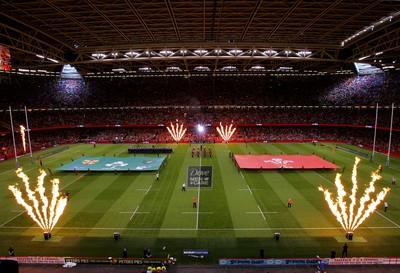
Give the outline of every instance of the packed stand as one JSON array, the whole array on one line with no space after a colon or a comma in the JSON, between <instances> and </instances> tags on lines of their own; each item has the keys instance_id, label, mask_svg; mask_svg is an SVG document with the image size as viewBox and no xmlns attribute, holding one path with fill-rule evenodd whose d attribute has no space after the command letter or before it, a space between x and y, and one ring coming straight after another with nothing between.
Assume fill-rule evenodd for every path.
<instances>
[{"instance_id":1,"label":"packed stand","mask_svg":"<svg viewBox=\"0 0 400 273\"><path fill-rule=\"evenodd\" d=\"M30 76L10 74L6 77L2 76L0 83L2 94L0 101L0 109L5 109L9 106L19 108L26 106L30 108L116 107L129 106L179 106L230 105L251 106L274 105L369 105L398 103L400 95L397 91L400 87L399 72L383 73L363 76L343 75L287 76L215 76L193 77L151 77L117 78L87 78L79 80L68 80L49 77Z\"/></svg>"},{"instance_id":2,"label":"packed stand","mask_svg":"<svg viewBox=\"0 0 400 273\"><path fill-rule=\"evenodd\" d=\"M218 142L222 141L215 128L221 123L225 125L232 123L239 128L230 141L253 141L262 142L285 141L338 140L359 145L372 146L371 138L376 116L375 104L379 102L378 131L377 145L382 151L387 144L387 136L391 118L391 102L398 106L400 81L398 72L361 76L311 76L261 77L257 76L181 77L140 77L123 79L117 78L93 78L81 80L64 80L48 77L26 76L10 74L6 80L2 79L0 83L2 94L0 101L0 129L3 154L12 150L9 105L13 108L13 120L15 128L26 123L25 112L20 110L27 106L33 146L37 149L67 143L88 142L113 143L170 143L175 142L166 129L171 124L182 123L189 128L181 142ZM392 142L392 152L399 152L399 136L400 120L395 117L393 125L394 130ZM195 130L195 124L204 124L208 130L201 137ZM21 145L17 143L19 151Z\"/></svg>"}]
</instances>

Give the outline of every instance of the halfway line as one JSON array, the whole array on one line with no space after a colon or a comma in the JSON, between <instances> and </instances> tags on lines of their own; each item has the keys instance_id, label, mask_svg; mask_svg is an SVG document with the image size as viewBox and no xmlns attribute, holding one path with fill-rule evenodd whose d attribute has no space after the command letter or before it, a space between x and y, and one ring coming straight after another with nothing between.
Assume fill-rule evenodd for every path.
<instances>
[{"instance_id":1,"label":"halfway line","mask_svg":"<svg viewBox=\"0 0 400 273\"><path fill-rule=\"evenodd\" d=\"M196 230L198 230L199 226L199 216L200 198L200 189L201 173L201 169L202 163L201 158L201 152L203 151L200 151L199 166L199 170L198 185L198 189L196 209L197 216L196 219ZM202 148L202 145L201 146Z\"/></svg>"}]
</instances>

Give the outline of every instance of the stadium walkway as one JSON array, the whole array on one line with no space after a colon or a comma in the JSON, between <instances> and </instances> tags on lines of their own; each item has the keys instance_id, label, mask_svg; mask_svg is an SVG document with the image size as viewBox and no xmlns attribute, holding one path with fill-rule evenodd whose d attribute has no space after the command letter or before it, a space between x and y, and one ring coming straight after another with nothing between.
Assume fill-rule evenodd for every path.
<instances>
[{"instance_id":1,"label":"stadium walkway","mask_svg":"<svg viewBox=\"0 0 400 273\"><path fill-rule=\"evenodd\" d=\"M314 273L317 271L316 267L305 266L277 267L233 267L228 268L217 266L199 266L195 265L191 266L185 265L176 265L169 268L168 272L171 273ZM65 273L63 272L73 273L142 273L146 268L142 266L134 266L130 265L126 266L120 265L116 266L94 265L79 265L73 268L64 268L60 265L20 265L19 270L20 273ZM326 272L331 273L356 273L360 272L365 273L400 273L400 265L370 265L368 266L331 266L326 269Z\"/></svg>"}]
</instances>

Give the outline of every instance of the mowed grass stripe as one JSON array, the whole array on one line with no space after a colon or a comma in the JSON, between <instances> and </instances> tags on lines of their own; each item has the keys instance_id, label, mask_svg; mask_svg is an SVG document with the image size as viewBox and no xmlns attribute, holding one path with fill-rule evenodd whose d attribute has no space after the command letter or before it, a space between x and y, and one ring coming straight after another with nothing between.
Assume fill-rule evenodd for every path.
<instances>
[{"instance_id":1,"label":"mowed grass stripe","mask_svg":"<svg viewBox=\"0 0 400 273\"><path fill-rule=\"evenodd\" d=\"M316 217L323 218L323 215L319 211L319 209L309 202L308 195L303 195L304 188L310 188L305 177L299 176L298 171L288 170L282 171L263 171L262 175L266 182L270 185L270 189L278 196L282 205L287 210L277 209L280 213L274 218L275 215L271 215L272 220L277 220L276 224L284 222L286 226L304 226L305 223L309 224L310 214ZM296 143L290 143L287 145L276 145L276 148L280 150L285 154L296 154L300 151L305 154L312 154L314 146L308 146L304 145L300 146ZM287 208L287 201L291 197L293 201L292 208ZM317 188L311 189L315 195L319 193ZM318 224L314 221L313 227L318 226Z\"/></svg>"},{"instance_id":2,"label":"mowed grass stripe","mask_svg":"<svg viewBox=\"0 0 400 273\"><path fill-rule=\"evenodd\" d=\"M146 195L147 191L146 191L151 185L151 183L142 178L141 173L128 174L126 173L121 175L115 182L122 191L114 192L114 196L109 197L116 199L112 201L105 201L111 204L108 210L104 212L104 215L100 218L95 227L114 227L118 228L133 227L140 227L140 222L138 221L138 217L143 212L148 212L141 206L142 202Z\"/></svg>"},{"instance_id":3,"label":"mowed grass stripe","mask_svg":"<svg viewBox=\"0 0 400 273\"><path fill-rule=\"evenodd\" d=\"M137 216L138 220L143 220L143 225L150 228L154 228L158 229L158 232L152 232L157 236L162 236L158 234L165 222L168 217L167 213L171 202L173 202L172 194L174 193L177 178L176 177L177 173L174 171L170 171L174 168L168 167L175 164L174 157L170 156L165 166L160 170L160 176L157 182L155 178L156 172L152 172L153 177L152 182L152 188L149 192L145 197L141 205L141 209L144 211L149 211L149 214L141 214ZM178 149L177 146L174 146L174 153L182 153L181 149L186 149L183 147ZM176 158L180 161L184 159L178 156Z\"/></svg>"},{"instance_id":4,"label":"mowed grass stripe","mask_svg":"<svg viewBox=\"0 0 400 273\"><path fill-rule=\"evenodd\" d=\"M241 143L228 145L228 150L219 149L227 144L205 144L213 148L213 159L202 159L202 166L208 160L220 174L214 176L214 185L212 189L201 189L199 216L201 230L192 229L196 214L185 214L181 212L191 212L192 199L197 190L188 188L186 193L181 193L181 186L187 175L187 165L198 165L198 158L192 159L190 154L191 148L188 144L157 144L157 146L174 146L174 152L161 172L160 183L155 182L155 172L129 174L119 173L90 173L70 184L77 176L73 173L53 171L53 175L46 178L60 177L61 187L68 185L64 190L72 193L67 209L54 230L54 236L64 236L62 243L31 242L32 237L40 235L40 231L25 213L18 217L2 228L0 246L5 249L12 244L18 251L18 255L81 255L98 256L121 255L121 244L128 245L130 255L140 257L144 248L151 247L155 257L162 257L161 245L166 245L181 263L194 261L181 255L183 248L208 248L212 254L205 262L216 263L218 257L243 257L258 258L260 248L266 248L270 257L314 257L316 253L329 253L330 249L342 247L334 237L344 237L344 232L328 209L322 193L316 190L319 184L332 189L335 196L334 171L243 171L238 172L228 155L229 151L239 154L270 154L291 153L325 155L328 161L334 160L338 165L345 164L346 170L343 174L343 180L349 192L351 170L355 155L332 148L335 144L327 144L323 146L319 143L315 146L308 143ZM400 217L400 201L399 188L393 187L388 199L390 209L386 214L380 208L355 231L355 236L363 237L367 243L350 242L351 256L380 255L392 256L397 254L399 242L397 222ZM69 150L44 158L44 168L54 169L62 163L70 162L71 157L112 155L131 156L127 152L128 144L98 144L96 148L88 144L70 145ZM11 210L21 210L20 206L15 203L6 187L18 181L14 172L15 162L9 160L0 164L3 175L0 194L5 208L0 214L0 219L7 220L16 215ZM263 211L277 211L272 214L265 214L266 221L254 212L247 215L269 225L264 228L237 228L231 219L240 219L240 206L247 197ZM369 184L371 171L386 160L386 155L376 154L376 160L372 163L366 158L361 162L359 172L360 192ZM82 218L83 226L72 226L68 222L82 211L91 211L91 201L105 212L95 220ZM377 189L390 185L391 176L398 176L399 159L392 157L390 167L384 166L382 183L377 183ZM31 185L35 183L39 162L31 164L27 156L19 159L29 174ZM116 213L123 210L130 204L140 202L138 212L148 210L149 214L137 214L129 221L131 215ZM107 200L103 192L113 185L125 189ZM120 244L115 244L111 234L119 229L122 235ZM287 209L287 193L293 194L293 209ZM278 244L272 240L273 232L281 232L281 240ZM253 196L246 190L232 190L237 183L243 189L253 189ZM141 184L153 186L146 196L140 199L146 192ZM203 210L206 206L214 206L213 213L206 214L212 209ZM107 179L123 179L115 184ZM109 202L104 207L95 202ZM187 223L190 228L184 228L180 222ZM118 225L114 214L122 220ZM218 192L218 185L223 185L222 192ZM239 227L246 224L238 222ZM286 191L281 189L284 184ZM137 223L138 218L143 224Z\"/></svg>"},{"instance_id":5,"label":"mowed grass stripe","mask_svg":"<svg viewBox=\"0 0 400 273\"><path fill-rule=\"evenodd\" d=\"M121 195L125 191L125 187L121 186L123 182L124 178L121 176L112 175L111 173L104 173L103 175L97 176L95 180L86 187L82 189L79 193L72 195L69 203L73 203L73 205L69 206L70 214L74 215L65 221L65 226L81 227L96 226L97 222L105 215L112 205ZM109 219L112 223L113 218Z\"/></svg>"},{"instance_id":6,"label":"mowed grass stripe","mask_svg":"<svg viewBox=\"0 0 400 273\"><path fill-rule=\"evenodd\" d=\"M277 172L266 175L262 175L266 178L266 182L270 185L271 189L280 199L282 204L282 208L277 208L278 214L270 215L272 226L279 228L301 228L290 231L291 236L304 236L304 234L308 234L315 233L308 228L328 228L332 226L330 222L326 216L330 216L323 213L320 206L309 200L309 196L304 194L304 190L297 190L294 184L303 182L292 180L295 176L298 180L298 176L294 173L287 173L283 174ZM291 208L286 207L288 198L293 198L293 203ZM328 235L329 231L320 229L319 234L323 234ZM314 195L320 194L316 188ZM338 225L334 223L334 227L338 227ZM321 202L320 204L322 205L325 203ZM321 195L321 201L323 198Z\"/></svg>"},{"instance_id":7,"label":"mowed grass stripe","mask_svg":"<svg viewBox=\"0 0 400 273\"><path fill-rule=\"evenodd\" d=\"M272 215L266 214L263 215L266 217L268 226L273 227L275 219L280 219L285 217L284 212L281 208L285 208L285 201L281 200L278 195L276 195L268 184L263 177L263 173L273 172L275 171L265 171L261 172L258 170L241 170L247 184L250 188L259 189L253 192L254 198L257 204L261 209L261 211L266 213L271 212L276 212ZM246 154L250 153L257 154L272 154L271 150L276 154L280 154L280 150L268 143L256 143L258 144L244 145L240 145L232 144L234 149L235 153L240 154ZM262 217L262 214L252 214L255 216ZM258 212L258 207L250 211Z\"/></svg>"},{"instance_id":8,"label":"mowed grass stripe","mask_svg":"<svg viewBox=\"0 0 400 273\"><path fill-rule=\"evenodd\" d=\"M249 190L238 190L241 189L249 189L250 185L249 185L245 175L241 175L242 171L237 168L232 158L229 158L229 153L227 150L226 153L225 161L229 168L224 175L224 189L226 193L232 219L234 227L239 229L252 227L261 228L269 227L269 223L264 218L262 214L259 210L259 204ZM234 151L234 153L241 154L248 149L244 145L229 144L229 150Z\"/></svg>"},{"instance_id":9,"label":"mowed grass stripe","mask_svg":"<svg viewBox=\"0 0 400 273\"><path fill-rule=\"evenodd\" d=\"M322 212L320 208L321 204L324 205L323 195L319 192L318 187L309 186L310 177L315 171L309 170L304 171L305 175L298 175L302 171L285 170L283 171L275 171L269 175L263 175L271 186L271 190L277 194L287 211L282 211L282 218L277 216L275 224L278 225L283 222L289 227L301 226L314 227L327 227L332 224L337 225L337 223L328 221L330 215ZM305 154L312 154L315 146L308 144L303 145L296 143L288 143L288 145L280 144L276 146L285 153L290 154L296 154L300 150ZM287 208L287 201L291 197L293 201L292 208ZM299 145L304 148L299 150Z\"/></svg>"},{"instance_id":10,"label":"mowed grass stripe","mask_svg":"<svg viewBox=\"0 0 400 273\"><path fill-rule=\"evenodd\" d=\"M187 171L188 165L197 165L198 160L197 157L191 159L191 149L195 146L190 146L187 144L177 145L174 151L173 156L171 156L161 176L161 183L167 183L170 185L169 190L166 195L167 199L165 203L158 203L159 206L164 206L165 210L165 213L161 227L167 229L172 228L180 228L195 229L196 223L196 214L184 214L181 212L196 212L192 207L192 198L198 194L192 189L187 188L184 193L181 189L183 183L186 183L187 179ZM188 235L180 233L174 234L168 231L161 231L159 236L185 236L193 236L193 234Z\"/></svg>"},{"instance_id":11,"label":"mowed grass stripe","mask_svg":"<svg viewBox=\"0 0 400 273\"><path fill-rule=\"evenodd\" d=\"M273 170L264 171L249 170L245 172L245 177L248 178L251 184L258 188L264 188L264 191L255 191L255 198L259 200L260 205L263 211L272 211L277 212L266 216L269 221L268 221L272 227L301 226L300 221L304 218L303 215L299 215L299 217L295 217L295 210L287 209L287 201L290 196L294 199L304 199L300 191L298 191L292 186L290 181L294 181L294 179L284 179L288 174L295 175L295 173L289 170L282 172ZM269 144L258 144L253 146L254 152L260 154L264 147L272 146ZM285 149L288 154L295 154L298 149L293 144L291 149ZM278 145L273 147L275 153L281 154L280 145ZM272 180L272 185L268 183L268 179ZM275 189L276 186L279 189Z\"/></svg>"},{"instance_id":12,"label":"mowed grass stripe","mask_svg":"<svg viewBox=\"0 0 400 273\"><path fill-rule=\"evenodd\" d=\"M206 158L202 161L203 165L208 165L213 167L213 181L211 190L201 190L202 200L199 208L201 212L214 212L211 214L200 214L200 219L199 228L202 229L223 227L221 228L231 228L236 226L233 223L233 209L228 203L228 192L225 187L232 187L233 180L238 178L234 169L233 164L229 156L229 150L226 144L219 145L211 145L213 153L213 158ZM232 236L232 232L227 232L226 236ZM235 174L233 179L232 174Z\"/></svg>"},{"instance_id":13,"label":"mowed grass stripe","mask_svg":"<svg viewBox=\"0 0 400 273\"><path fill-rule=\"evenodd\" d=\"M263 176L265 174L268 178L269 171L264 171L260 172L259 170L248 170L243 172L246 180L251 188L258 189L257 191L253 191L254 197L262 209L263 212L276 212L277 214L281 214L281 210L285 207L285 202L280 199L274 192ZM279 217L279 215L267 215L267 221L272 217Z\"/></svg>"},{"instance_id":14,"label":"mowed grass stripe","mask_svg":"<svg viewBox=\"0 0 400 273\"><path fill-rule=\"evenodd\" d=\"M131 199L129 203L133 204L130 211L136 211L135 215L131 219L129 215L128 227L150 227L148 226L160 227L160 222L162 219L162 213L160 216L160 209L162 209L162 202L160 199L157 206L157 200L161 198L163 193L156 184L161 182L155 182L156 172L145 172L139 174L137 180L139 183L135 188L131 195Z\"/></svg>"}]
</instances>

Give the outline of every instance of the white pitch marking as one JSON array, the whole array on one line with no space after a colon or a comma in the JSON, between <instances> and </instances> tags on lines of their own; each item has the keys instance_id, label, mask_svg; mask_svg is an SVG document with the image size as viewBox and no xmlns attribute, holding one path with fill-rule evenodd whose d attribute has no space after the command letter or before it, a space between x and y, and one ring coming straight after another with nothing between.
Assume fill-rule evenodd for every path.
<instances>
[{"instance_id":1,"label":"white pitch marking","mask_svg":"<svg viewBox=\"0 0 400 273\"><path fill-rule=\"evenodd\" d=\"M261 209L259 205L257 205L258 208L264 220L266 221L265 215L264 214Z\"/></svg>"},{"instance_id":2,"label":"white pitch marking","mask_svg":"<svg viewBox=\"0 0 400 273\"><path fill-rule=\"evenodd\" d=\"M251 195L253 195L253 193L248 184L246 185Z\"/></svg>"},{"instance_id":3,"label":"white pitch marking","mask_svg":"<svg viewBox=\"0 0 400 273\"><path fill-rule=\"evenodd\" d=\"M139 208L139 206L137 206L136 210L133 212L129 220L131 220L136 213Z\"/></svg>"},{"instance_id":4,"label":"white pitch marking","mask_svg":"<svg viewBox=\"0 0 400 273\"><path fill-rule=\"evenodd\" d=\"M135 189L138 191L146 191L146 192L150 190L147 188L145 189ZM153 191L157 191L160 189L153 189Z\"/></svg>"},{"instance_id":5,"label":"white pitch marking","mask_svg":"<svg viewBox=\"0 0 400 273\"><path fill-rule=\"evenodd\" d=\"M198 230L199 226L199 217L200 199L200 184L199 182L197 189L197 196L196 213L197 213L196 220L196 230ZM199 163L199 168L201 171L202 162L202 158L200 154ZM200 183L201 177L201 172L199 172L199 176L198 177ZM201 154L201 151L200 152Z\"/></svg>"},{"instance_id":6,"label":"white pitch marking","mask_svg":"<svg viewBox=\"0 0 400 273\"><path fill-rule=\"evenodd\" d=\"M278 212L261 212L263 214L271 214L276 213ZM245 212L248 214L259 214L260 212Z\"/></svg>"},{"instance_id":7,"label":"white pitch marking","mask_svg":"<svg viewBox=\"0 0 400 273\"><path fill-rule=\"evenodd\" d=\"M149 214L149 212L120 212L118 213L125 214L133 214L131 213L140 214Z\"/></svg>"},{"instance_id":8,"label":"white pitch marking","mask_svg":"<svg viewBox=\"0 0 400 273\"><path fill-rule=\"evenodd\" d=\"M241 171L240 173L243 179L245 179Z\"/></svg>"},{"instance_id":9,"label":"white pitch marking","mask_svg":"<svg viewBox=\"0 0 400 273\"><path fill-rule=\"evenodd\" d=\"M25 212L22 212L18 214L2 224L1 226L0 224L0 228L1 228L5 225L10 222L24 213Z\"/></svg>"},{"instance_id":10,"label":"white pitch marking","mask_svg":"<svg viewBox=\"0 0 400 273\"><path fill-rule=\"evenodd\" d=\"M395 225L395 226L400 227L400 225L391 220L379 212L376 211L374 212L378 214L387 220L388 221Z\"/></svg>"},{"instance_id":11,"label":"white pitch marking","mask_svg":"<svg viewBox=\"0 0 400 273\"><path fill-rule=\"evenodd\" d=\"M212 214L215 212L180 212L183 214L195 214L199 213L204 214Z\"/></svg>"},{"instance_id":12,"label":"white pitch marking","mask_svg":"<svg viewBox=\"0 0 400 273\"><path fill-rule=\"evenodd\" d=\"M147 195L150 190L152 186L151 184L150 186L146 192L145 195Z\"/></svg>"},{"instance_id":13,"label":"white pitch marking","mask_svg":"<svg viewBox=\"0 0 400 273\"><path fill-rule=\"evenodd\" d=\"M120 152L115 155L119 155L127 150L126 149L124 146L124 149Z\"/></svg>"},{"instance_id":14,"label":"white pitch marking","mask_svg":"<svg viewBox=\"0 0 400 273\"><path fill-rule=\"evenodd\" d=\"M78 180L79 179L85 176L87 173L85 173L81 175L80 176L69 183L61 188L60 190L62 190Z\"/></svg>"},{"instance_id":15,"label":"white pitch marking","mask_svg":"<svg viewBox=\"0 0 400 273\"><path fill-rule=\"evenodd\" d=\"M34 165L33 166L33 167L26 170L27 169L23 170L26 172L24 173L29 172L32 170L36 170L37 168L36 164ZM11 170L8 170L1 172L0 173L1 174L9 172L15 172L15 170L13 169L9 169ZM32 163L29 163L22 166L20 166L18 167L25 168L25 166L32 166ZM57 161L57 159L53 159L55 160L46 161L46 163L51 163ZM45 169L41 167L40 167L40 169Z\"/></svg>"}]
</instances>

